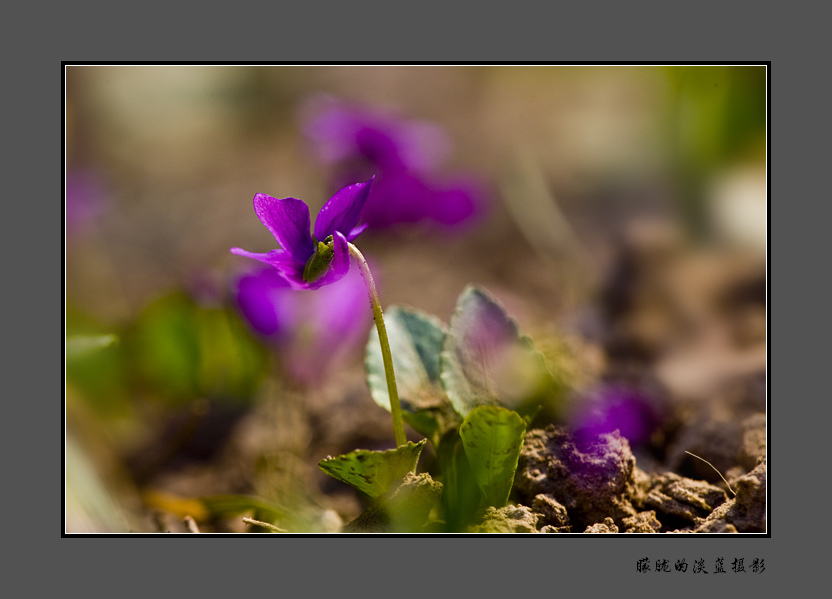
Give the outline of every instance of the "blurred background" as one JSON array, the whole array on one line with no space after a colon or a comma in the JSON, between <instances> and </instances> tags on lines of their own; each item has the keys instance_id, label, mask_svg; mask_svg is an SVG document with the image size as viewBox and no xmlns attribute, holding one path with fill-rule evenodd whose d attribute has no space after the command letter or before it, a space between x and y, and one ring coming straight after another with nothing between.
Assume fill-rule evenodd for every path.
<instances>
[{"instance_id":1,"label":"blurred background","mask_svg":"<svg viewBox=\"0 0 832 599\"><path fill-rule=\"evenodd\" d=\"M295 530L332 531L359 512L362 500L318 471L316 463L328 454L393 446L390 416L372 402L363 377L363 347L372 321L363 295L352 310L347 287L328 297L288 295L261 278L256 263L228 253L233 245L261 253L277 246L252 209L254 193L303 199L313 215L340 185L377 176L365 217L370 227L356 242L374 269L383 305L407 304L448 321L460 291L473 282L491 291L543 352L564 384L563 404L544 411L542 419L569 420L570 406L610 379L645 391L656 403L695 402L738 380L764 381L766 351L767 93L766 66L75 66L65 69L67 394L66 532L181 532L189 515L203 531L246 532L239 513L295 524ZM653 459L668 459L673 450L654 441ZM347 326L323 319L337 309Z\"/></svg>"}]
</instances>

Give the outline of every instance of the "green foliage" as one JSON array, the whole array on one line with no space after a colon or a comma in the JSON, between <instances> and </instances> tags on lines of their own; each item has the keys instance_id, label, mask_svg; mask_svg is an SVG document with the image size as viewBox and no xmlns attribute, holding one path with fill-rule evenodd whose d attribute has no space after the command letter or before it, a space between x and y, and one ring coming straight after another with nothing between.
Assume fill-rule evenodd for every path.
<instances>
[{"instance_id":1,"label":"green foliage","mask_svg":"<svg viewBox=\"0 0 832 599\"><path fill-rule=\"evenodd\" d=\"M132 360L136 373L145 387L158 391L159 395L173 403L190 401L194 398L197 388L197 372L200 356L198 336L196 332L193 302L183 295L177 294L160 299L145 308L135 324L128 342Z\"/></svg>"},{"instance_id":2,"label":"green foliage","mask_svg":"<svg viewBox=\"0 0 832 599\"><path fill-rule=\"evenodd\" d=\"M681 188L680 215L689 232L697 238L707 232L708 224L706 201L707 189L712 177L736 164L752 162L764 164L767 140L767 70L765 65L698 65L668 67L668 73L676 98L671 114L674 136L671 153L675 158Z\"/></svg>"},{"instance_id":3,"label":"green foliage","mask_svg":"<svg viewBox=\"0 0 832 599\"><path fill-rule=\"evenodd\" d=\"M434 445L449 430L458 426L461 420L448 402L440 382L439 356L446 334L444 325L436 318L413 309L393 306L384 316L390 345L400 401L405 421L415 430L429 438ZM390 410L387 384L377 330L373 327L366 348L365 367L367 382L371 395L378 405Z\"/></svg>"},{"instance_id":4,"label":"green foliage","mask_svg":"<svg viewBox=\"0 0 832 599\"><path fill-rule=\"evenodd\" d=\"M464 417L479 405L498 405L517 411L529 421L555 384L546 366L544 356L536 351L530 338L521 334L517 324L488 292L475 286L468 286L460 296L450 322L449 331L440 357L441 379L448 398L457 412Z\"/></svg>"},{"instance_id":5,"label":"green foliage","mask_svg":"<svg viewBox=\"0 0 832 599\"><path fill-rule=\"evenodd\" d=\"M430 515L442 495L442 485L425 473L418 475L407 473L403 479L395 484L390 490L380 497L356 519L345 526L343 532L366 532L370 533L381 532L420 532L424 530Z\"/></svg>"},{"instance_id":6,"label":"green foliage","mask_svg":"<svg viewBox=\"0 0 832 599\"><path fill-rule=\"evenodd\" d=\"M231 310L219 307L204 307L183 293L172 293L148 304L135 320L113 332L102 333L103 326L75 310L67 309L67 335L66 346L67 382L96 412L104 416L117 416L129 413L136 389L174 406L185 405L200 397L228 401L247 401L252 398L264 374L267 357L266 351Z\"/></svg>"},{"instance_id":7,"label":"green foliage","mask_svg":"<svg viewBox=\"0 0 832 599\"><path fill-rule=\"evenodd\" d=\"M254 497L239 495L218 495L199 498L206 511L206 518L229 518L245 513L252 513L252 518L271 523L287 516L285 511L279 507Z\"/></svg>"},{"instance_id":8,"label":"green foliage","mask_svg":"<svg viewBox=\"0 0 832 599\"><path fill-rule=\"evenodd\" d=\"M175 293L161 298L147 306L135 323L127 340L132 366L141 383L154 394L173 404L187 403L197 397L243 400L251 398L260 381L266 362L266 351L257 343L234 314L225 309L201 306L184 294Z\"/></svg>"},{"instance_id":9,"label":"green foliage","mask_svg":"<svg viewBox=\"0 0 832 599\"><path fill-rule=\"evenodd\" d=\"M489 506L503 507L508 500L526 431L525 421L515 412L498 406L478 406L471 411L460 426L459 434L474 477Z\"/></svg>"},{"instance_id":10,"label":"green foliage","mask_svg":"<svg viewBox=\"0 0 832 599\"><path fill-rule=\"evenodd\" d=\"M448 327L435 318L413 309L395 306L386 311L385 319L404 418L410 427L429 438L436 452L435 462L442 485L442 514L445 531L463 531L482 506L502 507L508 501L527 426L542 404L564 395L569 384L567 376L553 377L542 354L535 349L531 339L521 333L517 324L488 292L471 285L461 293ZM365 364L368 386L374 401L386 409L390 409L384 368L377 334L374 330L367 342ZM344 470L355 469L356 457L352 456L342 461L338 475L325 468L327 472L343 480ZM353 480L349 483L358 488L360 480ZM352 479L361 477L353 471Z\"/></svg>"},{"instance_id":11,"label":"green foliage","mask_svg":"<svg viewBox=\"0 0 832 599\"><path fill-rule=\"evenodd\" d=\"M680 150L691 167L699 170L732 161L754 152L765 143L767 114L766 93L766 67L762 65L705 65L669 67L670 78L678 95L678 129Z\"/></svg>"},{"instance_id":12,"label":"green foliage","mask_svg":"<svg viewBox=\"0 0 832 599\"><path fill-rule=\"evenodd\" d=\"M456 532L465 530L472 521L483 502L483 496L465 452L458 428L443 438L437 449L437 458L443 486L442 503L443 507L444 529L448 532Z\"/></svg>"},{"instance_id":13,"label":"green foliage","mask_svg":"<svg viewBox=\"0 0 832 599\"><path fill-rule=\"evenodd\" d=\"M68 362L77 361L98 351L114 345L118 340L117 336L112 334L105 335L74 335L66 339L66 358Z\"/></svg>"},{"instance_id":14,"label":"green foliage","mask_svg":"<svg viewBox=\"0 0 832 599\"><path fill-rule=\"evenodd\" d=\"M79 396L92 411L102 417L123 417L131 412L127 381L129 364L125 357L122 331L102 333L103 325L68 307L67 311L66 366L66 381L74 396Z\"/></svg>"},{"instance_id":15,"label":"green foliage","mask_svg":"<svg viewBox=\"0 0 832 599\"><path fill-rule=\"evenodd\" d=\"M165 511L182 518L189 516L200 522L232 518L245 514L250 514L254 519L269 523L274 523L288 518L292 515L281 507L253 496L241 495L219 495L199 497L182 497L154 491L149 491L143 494L143 501L153 508Z\"/></svg>"},{"instance_id":16,"label":"green foliage","mask_svg":"<svg viewBox=\"0 0 832 599\"><path fill-rule=\"evenodd\" d=\"M409 442L405 445L391 450L381 451L357 450L344 455L329 457L319 462L319 466L323 471L337 479L352 486L372 498L379 497L387 492L409 472L414 472L422 450L428 440L423 440L417 443Z\"/></svg>"}]
</instances>

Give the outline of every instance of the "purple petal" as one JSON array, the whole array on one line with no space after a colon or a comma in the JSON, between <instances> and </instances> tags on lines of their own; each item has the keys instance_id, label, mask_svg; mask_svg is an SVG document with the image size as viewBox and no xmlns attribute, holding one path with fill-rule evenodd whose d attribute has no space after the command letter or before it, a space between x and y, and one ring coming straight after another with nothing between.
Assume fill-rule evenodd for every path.
<instances>
[{"instance_id":1,"label":"purple petal","mask_svg":"<svg viewBox=\"0 0 832 599\"><path fill-rule=\"evenodd\" d=\"M360 160L373 166L375 170L401 169L429 172L436 170L450 155L451 143L443 129L432 123L406 120L395 113L378 108L349 103L330 96L316 95L307 99L301 107L299 116L305 136L311 141L314 149L323 162L332 163Z\"/></svg>"},{"instance_id":2,"label":"purple petal","mask_svg":"<svg viewBox=\"0 0 832 599\"><path fill-rule=\"evenodd\" d=\"M332 347L351 339L364 336L372 318L372 311L368 303L368 292L362 276L359 271L358 265L351 263L348 272L342 279L315 292L319 307L317 316L321 329Z\"/></svg>"},{"instance_id":3,"label":"purple petal","mask_svg":"<svg viewBox=\"0 0 832 599\"><path fill-rule=\"evenodd\" d=\"M410 173L403 171L385 172L378 176L374 184L373 194L367 202L363 215L363 220L369 224L374 230L394 226L400 224L412 224L428 218L431 207L432 194L430 190L422 179Z\"/></svg>"},{"instance_id":4,"label":"purple petal","mask_svg":"<svg viewBox=\"0 0 832 599\"><path fill-rule=\"evenodd\" d=\"M430 180L410 172L382 172L374 182L373 191L366 204L361 218L375 230L402 224L409 224L428 221L450 227L471 223L485 212L488 201L484 188L474 177L459 176L446 182Z\"/></svg>"},{"instance_id":5,"label":"purple petal","mask_svg":"<svg viewBox=\"0 0 832 599\"><path fill-rule=\"evenodd\" d=\"M350 233L357 225L362 210L368 198L373 179L366 182L346 186L334 194L322 207L315 222L315 237L320 241L324 241L328 236L333 234L337 231L346 234Z\"/></svg>"},{"instance_id":6,"label":"purple petal","mask_svg":"<svg viewBox=\"0 0 832 599\"><path fill-rule=\"evenodd\" d=\"M414 121L402 124L398 135L400 140L402 159L409 169L423 173L435 172L439 167L447 161L452 152L452 143L444 129L434 123Z\"/></svg>"},{"instance_id":7,"label":"purple petal","mask_svg":"<svg viewBox=\"0 0 832 599\"><path fill-rule=\"evenodd\" d=\"M333 232L333 242L334 256L326 273L319 279L310 284L306 284L306 288L313 289L336 282L343 278L349 270L350 264L350 258L347 239L339 231Z\"/></svg>"},{"instance_id":8,"label":"purple petal","mask_svg":"<svg viewBox=\"0 0 832 599\"><path fill-rule=\"evenodd\" d=\"M377 168L382 169L406 169L407 165L401 156L399 144L386 132L377 128L361 125L355 134L356 149L361 156Z\"/></svg>"},{"instance_id":9,"label":"purple petal","mask_svg":"<svg viewBox=\"0 0 832 599\"><path fill-rule=\"evenodd\" d=\"M300 113L301 127L305 135L313 143L313 148L318 155L319 159L326 163L331 163L347 159L355 152L355 134L358 126L352 112L334 98L324 95L315 95L307 99L300 107Z\"/></svg>"},{"instance_id":10,"label":"purple petal","mask_svg":"<svg viewBox=\"0 0 832 599\"><path fill-rule=\"evenodd\" d=\"M276 267L284 265L287 261L293 261L286 251L281 249L275 250L265 253L261 253L251 252L238 247L232 247L230 250L231 253L236 255L253 259Z\"/></svg>"},{"instance_id":11,"label":"purple petal","mask_svg":"<svg viewBox=\"0 0 832 599\"><path fill-rule=\"evenodd\" d=\"M351 241L354 239L367 229L369 225L368 223L364 223L357 226L352 229L346 236L347 240Z\"/></svg>"},{"instance_id":12,"label":"purple petal","mask_svg":"<svg viewBox=\"0 0 832 599\"><path fill-rule=\"evenodd\" d=\"M310 234L310 218L308 206L302 201L294 198L277 199L265 194L257 193L253 201L255 212L260 220L273 235L283 249L287 251L294 261L304 264L314 251L315 247Z\"/></svg>"},{"instance_id":13,"label":"purple petal","mask_svg":"<svg viewBox=\"0 0 832 599\"><path fill-rule=\"evenodd\" d=\"M296 379L309 384L319 384L331 374L335 366L354 351L360 349L366 342L368 332L372 322L372 311L368 305L367 291L357 265L353 265L341 280L314 291L306 292L291 292L297 307L291 344L283 345L282 355L287 368Z\"/></svg>"},{"instance_id":14,"label":"purple petal","mask_svg":"<svg viewBox=\"0 0 832 599\"><path fill-rule=\"evenodd\" d=\"M449 185L437 188L435 192L434 200L429 211L429 217L438 222L447 225L457 225L470 220L483 211L485 202L485 193L480 189L476 182L465 180L458 180Z\"/></svg>"},{"instance_id":15,"label":"purple petal","mask_svg":"<svg viewBox=\"0 0 832 599\"><path fill-rule=\"evenodd\" d=\"M303 275L304 263L298 263L287 251L280 249L271 251L267 253L256 253L247 251L237 247L230 249L231 253L236 255L253 259L269 265L275 268L282 277L295 289L304 289L309 287L303 280Z\"/></svg>"},{"instance_id":16,"label":"purple petal","mask_svg":"<svg viewBox=\"0 0 832 599\"><path fill-rule=\"evenodd\" d=\"M288 326L292 321L290 294L294 293L289 284L274 268L264 268L258 271L247 274L238 279L236 287L236 302L241 312L253 329L262 335L269 337L278 337L285 333Z\"/></svg>"}]
</instances>

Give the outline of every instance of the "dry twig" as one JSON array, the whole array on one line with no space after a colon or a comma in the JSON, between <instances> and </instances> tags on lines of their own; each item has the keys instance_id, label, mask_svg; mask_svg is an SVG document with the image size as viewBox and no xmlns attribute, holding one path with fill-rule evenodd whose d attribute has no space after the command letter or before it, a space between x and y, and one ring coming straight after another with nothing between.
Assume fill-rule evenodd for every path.
<instances>
[{"instance_id":1,"label":"dry twig","mask_svg":"<svg viewBox=\"0 0 832 599\"><path fill-rule=\"evenodd\" d=\"M269 523L264 522L255 520L251 518L246 517L242 518L244 523L260 526L269 530L272 532L280 533L284 533L288 532Z\"/></svg>"},{"instance_id":2,"label":"dry twig","mask_svg":"<svg viewBox=\"0 0 832 599\"><path fill-rule=\"evenodd\" d=\"M189 533L193 533L197 534L201 533L194 519L189 515L185 515L184 521L187 527Z\"/></svg>"}]
</instances>

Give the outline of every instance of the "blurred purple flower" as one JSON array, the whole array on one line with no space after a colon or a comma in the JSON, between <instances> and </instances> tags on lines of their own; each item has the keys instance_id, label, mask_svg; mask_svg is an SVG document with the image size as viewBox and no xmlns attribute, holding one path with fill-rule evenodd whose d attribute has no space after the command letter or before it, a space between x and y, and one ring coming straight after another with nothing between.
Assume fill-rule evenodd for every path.
<instances>
[{"instance_id":1,"label":"blurred purple flower","mask_svg":"<svg viewBox=\"0 0 832 599\"><path fill-rule=\"evenodd\" d=\"M286 371L296 382L308 385L318 382L331 366L365 341L372 321L371 312L367 305L367 291L358 268L353 266L341 280L313 292L295 290L274 268L263 268L239 277L234 292L238 308L249 325L277 352Z\"/></svg>"},{"instance_id":2,"label":"blurred purple flower","mask_svg":"<svg viewBox=\"0 0 832 599\"><path fill-rule=\"evenodd\" d=\"M382 169L400 168L425 173L435 171L450 154L451 144L443 130L433 123L402 120L394 114L347 103L330 96L320 95L309 98L301 108L302 131L313 144L313 148L321 161L330 165L357 160L370 163Z\"/></svg>"},{"instance_id":3,"label":"blurred purple flower","mask_svg":"<svg viewBox=\"0 0 832 599\"><path fill-rule=\"evenodd\" d=\"M364 221L374 229L428 221L448 226L464 224L485 211L486 195L482 184L473 176L459 176L443 179L438 176L438 170L450 154L451 142L439 127L430 123L403 120L395 115L345 103L333 98L317 96L308 101L301 112L302 128L319 159L335 170L335 184L340 185L346 180L361 180L372 174L377 176L373 195L368 201L363 214Z\"/></svg>"},{"instance_id":4,"label":"blurred purple flower","mask_svg":"<svg viewBox=\"0 0 832 599\"><path fill-rule=\"evenodd\" d=\"M350 264L350 258L348 244L367 228L367 224L357 225L361 212L367 200L373 179L365 182L349 185L340 189L322 207L316 219L314 228L315 238L310 233L310 221L309 208L303 201L293 198L276 199L268 195L259 193L255 195L253 201L255 212L262 223L274 236L281 248L266 253L254 253L235 247L230 250L233 254L254 259L270 265L295 289L314 289L337 282L347 274Z\"/></svg>"},{"instance_id":5,"label":"blurred purple flower","mask_svg":"<svg viewBox=\"0 0 832 599\"><path fill-rule=\"evenodd\" d=\"M634 446L646 443L664 419L664 410L658 396L648 389L624 383L606 382L582 395L571 415L571 426L577 439L589 441L597 438L601 435L616 430Z\"/></svg>"},{"instance_id":6,"label":"blurred purple flower","mask_svg":"<svg viewBox=\"0 0 832 599\"><path fill-rule=\"evenodd\" d=\"M402 224L414 224L425 221L431 221L448 226L460 225L472 219L482 212L481 199L484 195L478 182L472 177L465 178L459 177L453 181L443 182L433 180L402 170L391 170L378 174L378 181L373 198L368 201L363 220L374 229L388 228Z\"/></svg>"},{"instance_id":7,"label":"blurred purple flower","mask_svg":"<svg viewBox=\"0 0 832 599\"><path fill-rule=\"evenodd\" d=\"M83 228L103 212L108 198L103 183L93 170L77 170L67 173L65 181L65 223L67 235L71 237L82 232Z\"/></svg>"}]
</instances>

